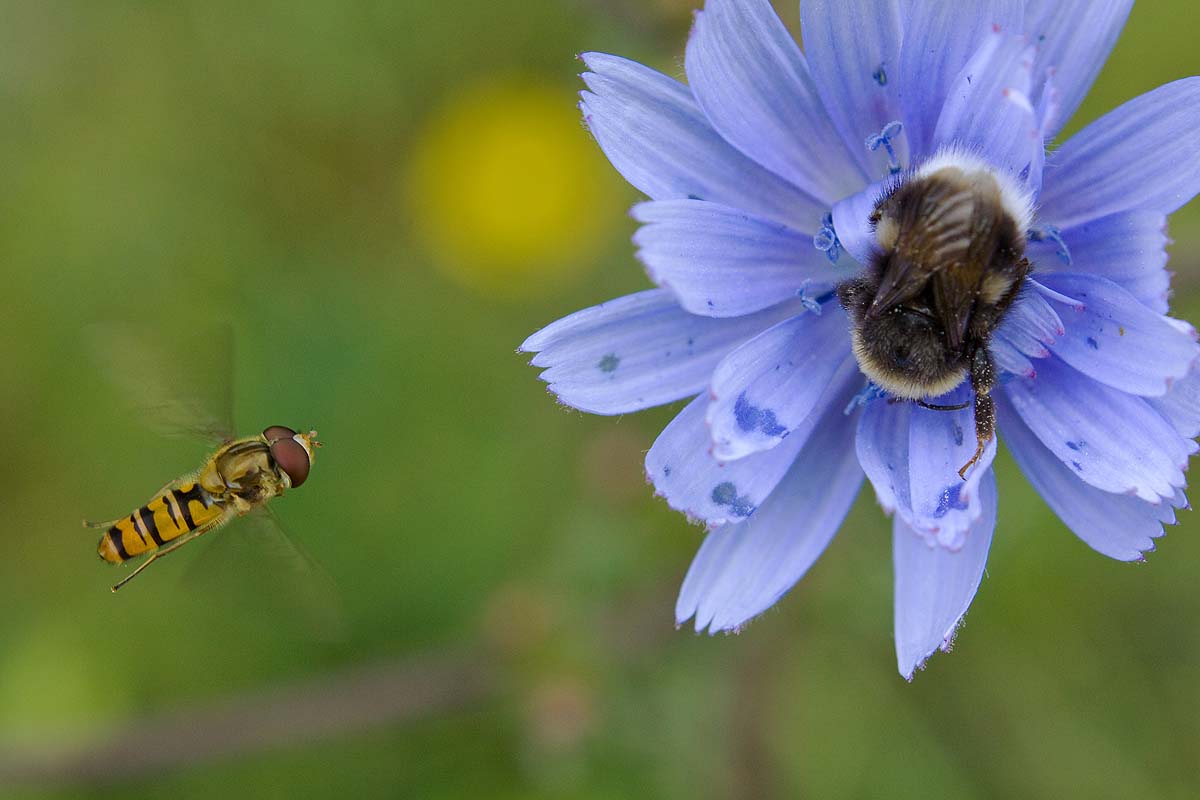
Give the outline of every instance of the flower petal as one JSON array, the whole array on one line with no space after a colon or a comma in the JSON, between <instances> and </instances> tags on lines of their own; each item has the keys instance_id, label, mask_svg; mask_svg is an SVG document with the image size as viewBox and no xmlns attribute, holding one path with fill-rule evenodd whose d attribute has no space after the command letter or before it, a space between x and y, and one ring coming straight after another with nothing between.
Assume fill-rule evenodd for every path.
<instances>
[{"instance_id":1,"label":"flower petal","mask_svg":"<svg viewBox=\"0 0 1200 800\"><path fill-rule=\"evenodd\" d=\"M780 323L742 345L723 359L714 371L707 415L714 455L721 459L736 459L776 446L813 414L822 410L822 403L830 402L828 389L840 395L851 379L861 380L856 361L851 357L845 312L835 302L826 304L822 314L806 313Z\"/></svg>"},{"instance_id":2,"label":"flower petal","mask_svg":"<svg viewBox=\"0 0 1200 800\"><path fill-rule=\"evenodd\" d=\"M622 297L565 317L533 334L520 347L520 351L537 353L530 363L547 369L540 375L560 401L580 410L598 414L619 414L664 404L705 390L717 363L731 350L766 328L803 310L799 302L789 303L753 315L730 319L715 319L693 315L681 309L670 292L656 289Z\"/></svg>"},{"instance_id":3,"label":"flower petal","mask_svg":"<svg viewBox=\"0 0 1200 800\"><path fill-rule=\"evenodd\" d=\"M913 2L905 31L898 78L904 109L904 125L910 148L914 153L929 155L935 148L935 128L956 77L987 38L997 27L1007 35L1020 32L1023 12L1021 0L978 0L974 2Z\"/></svg>"},{"instance_id":4,"label":"flower petal","mask_svg":"<svg viewBox=\"0 0 1200 800\"><path fill-rule=\"evenodd\" d=\"M1200 76L1172 82L1130 101L1097 120L1063 144L1045 170L1039 217L1063 230L1085 222L1128 210L1141 210L1169 214L1189 201L1200 189L1200 152L1196 132L1200 125Z\"/></svg>"},{"instance_id":5,"label":"flower petal","mask_svg":"<svg viewBox=\"0 0 1200 800\"><path fill-rule=\"evenodd\" d=\"M1039 288L1039 283L1028 277L1025 285L993 335L992 349L995 353L997 343L1003 342L1023 355L1035 358L1043 358L1050 354L1047 346L1066 333L1061 319Z\"/></svg>"},{"instance_id":6,"label":"flower petal","mask_svg":"<svg viewBox=\"0 0 1200 800\"><path fill-rule=\"evenodd\" d=\"M695 616L696 631L736 630L771 606L805 574L834 536L858 493L863 478L851 445L855 427L838 408L830 408L782 482L752 518L734 525L725 525L709 533L687 573L675 608L678 625Z\"/></svg>"},{"instance_id":7,"label":"flower petal","mask_svg":"<svg viewBox=\"0 0 1200 800\"><path fill-rule=\"evenodd\" d=\"M993 439L963 480L957 472L974 455L977 443L972 405L953 411L925 409L909 402L893 403L877 401L868 406L860 422L857 445L860 462L885 509L894 512L930 542L954 550L961 548L967 532L982 512L978 491L979 483L995 456L996 446ZM972 401L973 395L968 386L961 387L933 401L938 404L951 405Z\"/></svg>"},{"instance_id":8,"label":"flower petal","mask_svg":"<svg viewBox=\"0 0 1200 800\"><path fill-rule=\"evenodd\" d=\"M1133 0L1027 0L1023 27L1031 42L1039 44L1034 69L1034 77L1044 75L1048 69L1053 69L1059 96L1058 122L1046 131L1047 138L1052 138L1071 117L1094 81L1115 43L1133 5Z\"/></svg>"},{"instance_id":9,"label":"flower petal","mask_svg":"<svg viewBox=\"0 0 1200 800\"><path fill-rule=\"evenodd\" d=\"M711 526L740 521L752 515L785 475L814 428L817 419L809 420L780 443L778 447L737 460L723 461L714 456L705 416L708 398L702 394L694 400L663 430L646 456L646 475L670 507Z\"/></svg>"},{"instance_id":10,"label":"flower petal","mask_svg":"<svg viewBox=\"0 0 1200 800\"><path fill-rule=\"evenodd\" d=\"M1029 99L1034 48L1021 36L995 29L985 34L977 50L946 87L946 98L933 135L933 143L950 143L984 155L989 162L1006 170L1032 187L1040 187L1044 152L1039 122ZM965 8L968 4L949 4L949 7Z\"/></svg>"},{"instance_id":11,"label":"flower petal","mask_svg":"<svg viewBox=\"0 0 1200 800\"><path fill-rule=\"evenodd\" d=\"M1050 451L1087 483L1109 493L1134 494L1151 503L1174 496L1176 489L1185 485L1183 471L1195 444L1179 436L1175 429L1143 399L1106 386L1083 375L1056 358L1049 357L1038 362L1036 379L1014 378L1003 386L1014 411Z\"/></svg>"},{"instance_id":12,"label":"flower petal","mask_svg":"<svg viewBox=\"0 0 1200 800\"><path fill-rule=\"evenodd\" d=\"M864 178L826 114L801 51L767 0L710 0L698 14L686 52L686 69L689 85L699 105L717 131L745 154L828 205L861 186Z\"/></svg>"},{"instance_id":13,"label":"flower petal","mask_svg":"<svg viewBox=\"0 0 1200 800\"><path fill-rule=\"evenodd\" d=\"M1054 273L1041 276L1042 284L1084 304L1083 308L1076 312L1060 307L1060 315L1065 327L1065 334L1050 345L1050 349L1066 363L1097 381L1131 394L1146 396L1163 396L1174 381L1187 375L1200 355L1194 332L1190 335L1140 303L1127 291L1107 279L1089 275Z\"/></svg>"},{"instance_id":14,"label":"flower petal","mask_svg":"<svg viewBox=\"0 0 1200 800\"><path fill-rule=\"evenodd\" d=\"M1173 383L1167 394L1161 397L1147 398L1150 405L1175 427L1181 436L1190 439L1200 436L1200 367L1193 369L1186 377Z\"/></svg>"},{"instance_id":15,"label":"flower petal","mask_svg":"<svg viewBox=\"0 0 1200 800\"><path fill-rule=\"evenodd\" d=\"M640 257L654 282L671 291L687 311L705 316L728 317L752 313L795 297L805 289L816 297L851 275L850 258L842 259L842 266L831 263L826 255L813 246L812 235L720 204L693 200L670 200L643 203L632 209L634 218L646 224L633 235Z\"/></svg>"},{"instance_id":16,"label":"flower petal","mask_svg":"<svg viewBox=\"0 0 1200 800\"><path fill-rule=\"evenodd\" d=\"M613 165L631 184L654 200L697 198L723 203L786 223L815 224L827 207L746 157L714 131L685 85L639 64L611 55L589 53L581 57L592 71L582 76L591 91L582 92L581 109L588 126Z\"/></svg>"},{"instance_id":17,"label":"flower petal","mask_svg":"<svg viewBox=\"0 0 1200 800\"><path fill-rule=\"evenodd\" d=\"M871 184L865 189L836 202L832 208L832 218L838 240L843 249L861 265L867 265L877 250L877 241L873 224L870 221L870 217L879 201L888 194L895 179L891 178Z\"/></svg>"},{"instance_id":18,"label":"flower petal","mask_svg":"<svg viewBox=\"0 0 1200 800\"><path fill-rule=\"evenodd\" d=\"M899 508L911 509L908 463L909 430L913 404L906 402L891 404L876 399L868 405L859 420L856 442L856 452L861 466L873 486L878 501L886 513L892 514Z\"/></svg>"},{"instance_id":19,"label":"flower petal","mask_svg":"<svg viewBox=\"0 0 1200 800\"><path fill-rule=\"evenodd\" d=\"M1075 473L1043 445L1011 408L1007 400L1001 395L997 403L1000 422L1006 445L1031 484L1070 530L1093 549L1114 559L1126 561L1141 560L1143 553L1154 549L1153 539L1164 534L1160 515L1165 504L1153 505L1133 496L1106 492L1082 482Z\"/></svg>"},{"instance_id":20,"label":"flower petal","mask_svg":"<svg viewBox=\"0 0 1200 800\"><path fill-rule=\"evenodd\" d=\"M903 27L900 0L806 0L800 7L802 37L811 72L824 106L852 156L867 176L880 179L888 174L888 157L882 148L870 153L864 144L868 137L879 133L887 124L903 119L894 75L899 68ZM899 161L907 166L908 152L907 139L902 137L895 144Z\"/></svg>"},{"instance_id":21,"label":"flower petal","mask_svg":"<svg viewBox=\"0 0 1200 800\"><path fill-rule=\"evenodd\" d=\"M964 409L952 411L933 410L916 406L912 409L909 430L908 462L911 509L899 508L897 513L905 518L911 527L942 546L952 550L960 549L969 530L981 513L979 486L982 476L989 470L997 449L994 437L976 463L971 466L964 481L958 471L975 455L977 443L973 405L974 394L965 384L932 402L942 405L970 404Z\"/></svg>"},{"instance_id":22,"label":"flower petal","mask_svg":"<svg viewBox=\"0 0 1200 800\"><path fill-rule=\"evenodd\" d=\"M1059 232L1062 244L1049 237L1029 241L1025 253L1037 266L1039 272L1069 271L1086 273L1106 278L1122 286L1147 307L1161 314L1168 310L1170 274L1165 268L1169 257L1165 249L1169 241L1166 230L1166 215L1152 211L1128 211L1093 220Z\"/></svg>"},{"instance_id":23,"label":"flower petal","mask_svg":"<svg viewBox=\"0 0 1200 800\"><path fill-rule=\"evenodd\" d=\"M989 351L993 361L999 371L1032 378L1036 376L1036 371L1031 361L1011 344L1008 340L994 335L989 344Z\"/></svg>"},{"instance_id":24,"label":"flower petal","mask_svg":"<svg viewBox=\"0 0 1200 800\"><path fill-rule=\"evenodd\" d=\"M989 468L980 483L982 513L966 535L963 547L956 552L931 545L897 515L893 528L893 554L895 577L894 617L896 654L900 674L908 680L938 648L949 651L954 636L981 582L996 521L997 496L994 475Z\"/></svg>"}]
</instances>

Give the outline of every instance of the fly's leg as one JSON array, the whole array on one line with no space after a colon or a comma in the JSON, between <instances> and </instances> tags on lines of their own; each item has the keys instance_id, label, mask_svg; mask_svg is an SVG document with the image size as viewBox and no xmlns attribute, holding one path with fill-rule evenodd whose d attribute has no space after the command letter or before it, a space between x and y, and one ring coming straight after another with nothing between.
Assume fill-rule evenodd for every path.
<instances>
[{"instance_id":1,"label":"fly's leg","mask_svg":"<svg viewBox=\"0 0 1200 800\"><path fill-rule=\"evenodd\" d=\"M127 576L111 587L111 591L115 593L144 570L157 559L174 551L196 538L221 526L227 521L227 517L221 517L203 526L202 526L167 546L156 551L152 555L139 565Z\"/></svg>"},{"instance_id":2,"label":"fly's leg","mask_svg":"<svg viewBox=\"0 0 1200 800\"><path fill-rule=\"evenodd\" d=\"M120 521L126 519L126 517L123 517L105 522L100 522L90 521L86 519L81 520L83 527L89 529L108 529L112 527Z\"/></svg>"},{"instance_id":3,"label":"fly's leg","mask_svg":"<svg viewBox=\"0 0 1200 800\"><path fill-rule=\"evenodd\" d=\"M995 384L995 371L985 344L977 348L973 354L970 377L975 396L974 411L977 446L975 453L969 461L961 467L958 473L961 479L966 480L966 475L969 469L976 464L995 435L995 405L989 393Z\"/></svg>"}]
</instances>

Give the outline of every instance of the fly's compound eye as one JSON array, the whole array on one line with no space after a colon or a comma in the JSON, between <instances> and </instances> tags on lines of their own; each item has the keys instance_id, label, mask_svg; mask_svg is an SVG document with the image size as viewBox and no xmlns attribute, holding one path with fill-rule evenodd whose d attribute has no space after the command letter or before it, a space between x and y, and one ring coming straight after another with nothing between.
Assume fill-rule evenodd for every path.
<instances>
[{"instance_id":1,"label":"fly's compound eye","mask_svg":"<svg viewBox=\"0 0 1200 800\"><path fill-rule=\"evenodd\" d=\"M299 487L307 479L311 465L308 452L295 438L295 432L283 426L273 426L266 429L263 434L269 444L271 455L279 466L288 476L293 488Z\"/></svg>"}]
</instances>

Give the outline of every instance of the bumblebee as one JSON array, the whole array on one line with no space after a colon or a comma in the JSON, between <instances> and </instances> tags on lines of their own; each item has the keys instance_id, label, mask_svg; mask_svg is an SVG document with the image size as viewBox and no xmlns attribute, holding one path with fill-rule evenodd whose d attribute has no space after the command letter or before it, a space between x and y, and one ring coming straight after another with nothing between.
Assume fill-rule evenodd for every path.
<instances>
[{"instance_id":1,"label":"bumblebee","mask_svg":"<svg viewBox=\"0 0 1200 800\"><path fill-rule=\"evenodd\" d=\"M972 155L952 150L935 156L895 186L875 206L871 215L877 247L865 273L838 286L838 298L850 317L852 350L864 375L894 398L911 400L934 410L955 410L967 407L930 404L927 400L948 393L969 377L973 393L977 446L974 456L958 471L961 478L980 457L995 434L995 409L990 394L996 383L996 371L988 351L989 339L1018 295L1031 266L1023 254L1032 217L1032 197L1019 184Z\"/></svg>"}]
</instances>

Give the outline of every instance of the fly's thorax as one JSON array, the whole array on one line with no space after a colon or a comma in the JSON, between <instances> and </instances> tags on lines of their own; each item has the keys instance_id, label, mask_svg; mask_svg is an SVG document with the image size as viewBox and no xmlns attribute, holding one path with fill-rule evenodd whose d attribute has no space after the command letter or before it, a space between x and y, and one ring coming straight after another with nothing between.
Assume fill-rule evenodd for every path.
<instances>
[{"instance_id":1,"label":"fly's thorax","mask_svg":"<svg viewBox=\"0 0 1200 800\"><path fill-rule=\"evenodd\" d=\"M223 502L232 502L235 497L251 506L262 504L283 492L287 487L286 476L282 475L267 446L260 435L233 441L220 449L202 471L202 477L211 469L219 477L220 492L213 495Z\"/></svg>"}]
</instances>

